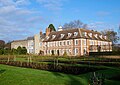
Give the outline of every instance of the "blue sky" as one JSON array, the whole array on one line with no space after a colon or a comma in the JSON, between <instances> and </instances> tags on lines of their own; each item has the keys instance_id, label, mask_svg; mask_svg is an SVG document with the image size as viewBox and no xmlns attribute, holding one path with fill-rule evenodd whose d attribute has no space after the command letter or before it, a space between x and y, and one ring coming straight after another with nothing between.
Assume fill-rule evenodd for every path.
<instances>
[{"instance_id":1,"label":"blue sky","mask_svg":"<svg viewBox=\"0 0 120 85\"><path fill-rule=\"evenodd\" d=\"M0 39L7 41L5 42L9 41L23 39L27 38L28 36L32 36L35 34L39 33L39 32L41 29L44 33L47 26L51 23L53 23L56 28L59 26L74 20L81 20L83 23L88 24L88 28L100 31L106 29L112 29L116 31L119 31L116 29L118 29L120 22L120 0L0 0Z\"/></svg>"}]
</instances>

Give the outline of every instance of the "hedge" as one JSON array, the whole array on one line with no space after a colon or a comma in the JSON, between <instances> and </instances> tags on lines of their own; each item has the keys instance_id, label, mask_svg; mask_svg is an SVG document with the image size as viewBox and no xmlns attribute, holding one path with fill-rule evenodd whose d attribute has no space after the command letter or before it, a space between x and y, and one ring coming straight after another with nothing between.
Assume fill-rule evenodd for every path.
<instances>
[{"instance_id":1,"label":"hedge","mask_svg":"<svg viewBox=\"0 0 120 85\"><path fill-rule=\"evenodd\" d=\"M106 69L105 67L100 67L90 66L92 67L88 66L77 66L63 65L56 65L52 64L38 63L28 62L30 63L26 62L14 61L5 62L7 61L0 61L0 64L4 64L13 66L22 67L31 68L35 69L46 70L56 72L60 72L70 74L75 74L75 75L89 72L93 72L94 71Z\"/></svg>"},{"instance_id":2,"label":"hedge","mask_svg":"<svg viewBox=\"0 0 120 85\"><path fill-rule=\"evenodd\" d=\"M90 57L91 56L95 56L106 55L120 55L120 51L114 51L110 52L89 52Z\"/></svg>"}]
</instances>

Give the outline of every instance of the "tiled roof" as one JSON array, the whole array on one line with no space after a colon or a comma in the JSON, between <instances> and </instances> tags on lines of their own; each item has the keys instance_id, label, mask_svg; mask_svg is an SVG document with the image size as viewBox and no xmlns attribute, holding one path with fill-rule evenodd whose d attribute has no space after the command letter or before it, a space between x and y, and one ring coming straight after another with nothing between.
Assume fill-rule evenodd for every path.
<instances>
[{"instance_id":1,"label":"tiled roof","mask_svg":"<svg viewBox=\"0 0 120 85\"><path fill-rule=\"evenodd\" d=\"M69 39L80 38L80 36L79 29L68 29L70 30L65 30L61 31L51 32L48 37L50 38L47 38L47 37L43 40L46 41L54 41L65 40ZM75 36L74 37L74 32L75 32L79 33ZM69 36L68 33L72 34ZM55 35L54 39L53 36L53 35ZM63 36L63 37L60 36L64 35Z\"/></svg>"},{"instance_id":2,"label":"tiled roof","mask_svg":"<svg viewBox=\"0 0 120 85\"><path fill-rule=\"evenodd\" d=\"M44 39L46 37L46 33L42 33L44 34L40 35L41 39Z\"/></svg>"},{"instance_id":3,"label":"tiled roof","mask_svg":"<svg viewBox=\"0 0 120 85\"><path fill-rule=\"evenodd\" d=\"M58 31L54 32L56 31L50 33L49 35L44 38L43 42L54 41L66 40L71 39L83 38L87 39L100 40L104 41L108 41L110 40L103 38L105 37L101 38L100 39L100 35L103 35L101 33L94 31L93 31L86 29L70 29L68 30ZM74 33L77 32L78 33L75 37ZM92 33L92 37L88 34L91 33ZM95 37L95 34L97 34L97 37ZM67 35L70 34L71 34L71 36ZM86 31L86 35L84 34Z\"/></svg>"},{"instance_id":4,"label":"tiled roof","mask_svg":"<svg viewBox=\"0 0 120 85\"><path fill-rule=\"evenodd\" d=\"M28 37L27 40L34 40L34 37Z\"/></svg>"}]
</instances>

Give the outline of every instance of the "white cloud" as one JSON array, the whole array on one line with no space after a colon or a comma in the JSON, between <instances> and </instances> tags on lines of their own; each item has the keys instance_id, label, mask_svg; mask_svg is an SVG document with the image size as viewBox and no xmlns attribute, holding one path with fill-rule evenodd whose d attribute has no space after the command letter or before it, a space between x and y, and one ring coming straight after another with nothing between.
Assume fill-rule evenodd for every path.
<instances>
[{"instance_id":1,"label":"white cloud","mask_svg":"<svg viewBox=\"0 0 120 85\"><path fill-rule=\"evenodd\" d=\"M32 9L27 9L25 6L30 4L30 0L0 0L0 39L2 39L6 41L10 40L23 39L29 36L33 36L34 34L33 28L35 30L38 25L38 23L46 23L44 18L41 16L39 11L31 10ZM37 14L37 18L36 16Z\"/></svg>"},{"instance_id":2,"label":"white cloud","mask_svg":"<svg viewBox=\"0 0 120 85\"><path fill-rule=\"evenodd\" d=\"M114 30L117 26L118 25L114 25L106 22L99 21L97 22L93 22L88 24L88 29L100 31L107 29L113 29Z\"/></svg>"},{"instance_id":3,"label":"white cloud","mask_svg":"<svg viewBox=\"0 0 120 85\"><path fill-rule=\"evenodd\" d=\"M16 6L23 5L29 5L30 4L30 0L0 0L1 7L2 6L8 6L12 5Z\"/></svg>"},{"instance_id":4,"label":"white cloud","mask_svg":"<svg viewBox=\"0 0 120 85\"><path fill-rule=\"evenodd\" d=\"M12 0L0 0L0 4L3 6L9 6L7 5L11 6L9 5L15 5L14 1Z\"/></svg>"},{"instance_id":5,"label":"white cloud","mask_svg":"<svg viewBox=\"0 0 120 85\"><path fill-rule=\"evenodd\" d=\"M57 11L61 10L63 5L63 3L67 0L35 0L38 2L42 5L44 5L42 6L50 10Z\"/></svg>"},{"instance_id":6,"label":"white cloud","mask_svg":"<svg viewBox=\"0 0 120 85\"><path fill-rule=\"evenodd\" d=\"M16 2L16 5L27 5L31 4L30 0L16 0L15 4Z\"/></svg>"},{"instance_id":7,"label":"white cloud","mask_svg":"<svg viewBox=\"0 0 120 85\"><path fill-rule=\"evenodd\" d=\"M0 8L0 15L3 14L8 14L15 11L16 9L16 7L15 7L11 5L12 6L4 6Z\"/></svg>"}]
</instances>

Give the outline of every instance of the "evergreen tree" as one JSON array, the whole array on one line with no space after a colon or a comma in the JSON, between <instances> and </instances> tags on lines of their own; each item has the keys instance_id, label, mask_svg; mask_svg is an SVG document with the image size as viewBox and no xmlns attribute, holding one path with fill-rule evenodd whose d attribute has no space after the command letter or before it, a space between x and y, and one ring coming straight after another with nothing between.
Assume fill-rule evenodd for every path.
<instances>
[{"instance_id":1,"label":"evergreen tree","mask_svg":"<svg viewBox=\"0 0 120 85\"><path fill-rule=\"evenodd\" d=\"M47 27L49 28L53 31L57 31L56 30L53 24L51 24Z\"/></svg>"},{"instance_id":2,"label":"evergreen tree","mask_svg":"<svg viewBox=\"0 0 120 85\"><path fill-rule=\"evenodd\" d=\"M27 52L27 51L26 47L22 47L21 54L26 54Z\"/></svg>"},{"instance_id":3,"label":"evergreen tree","mask_svg":"<svg viewBox=\"0 0 120 85\"><path fill-rule=\"evenodd\" d=\"M22 48L19 46L17 49L18 54L20 55L21 53Z\"/></svg>"},{"instance_id":4,"label":"evergreen tree","mask_svg":"<svg viewBox=\"0 0 120 85\"><path fill-rule=\"evenodd\" d=\"M13 47L12 52L13 55L18 54L17 49L14 49Z\"/></svg>"}]
</instances>

